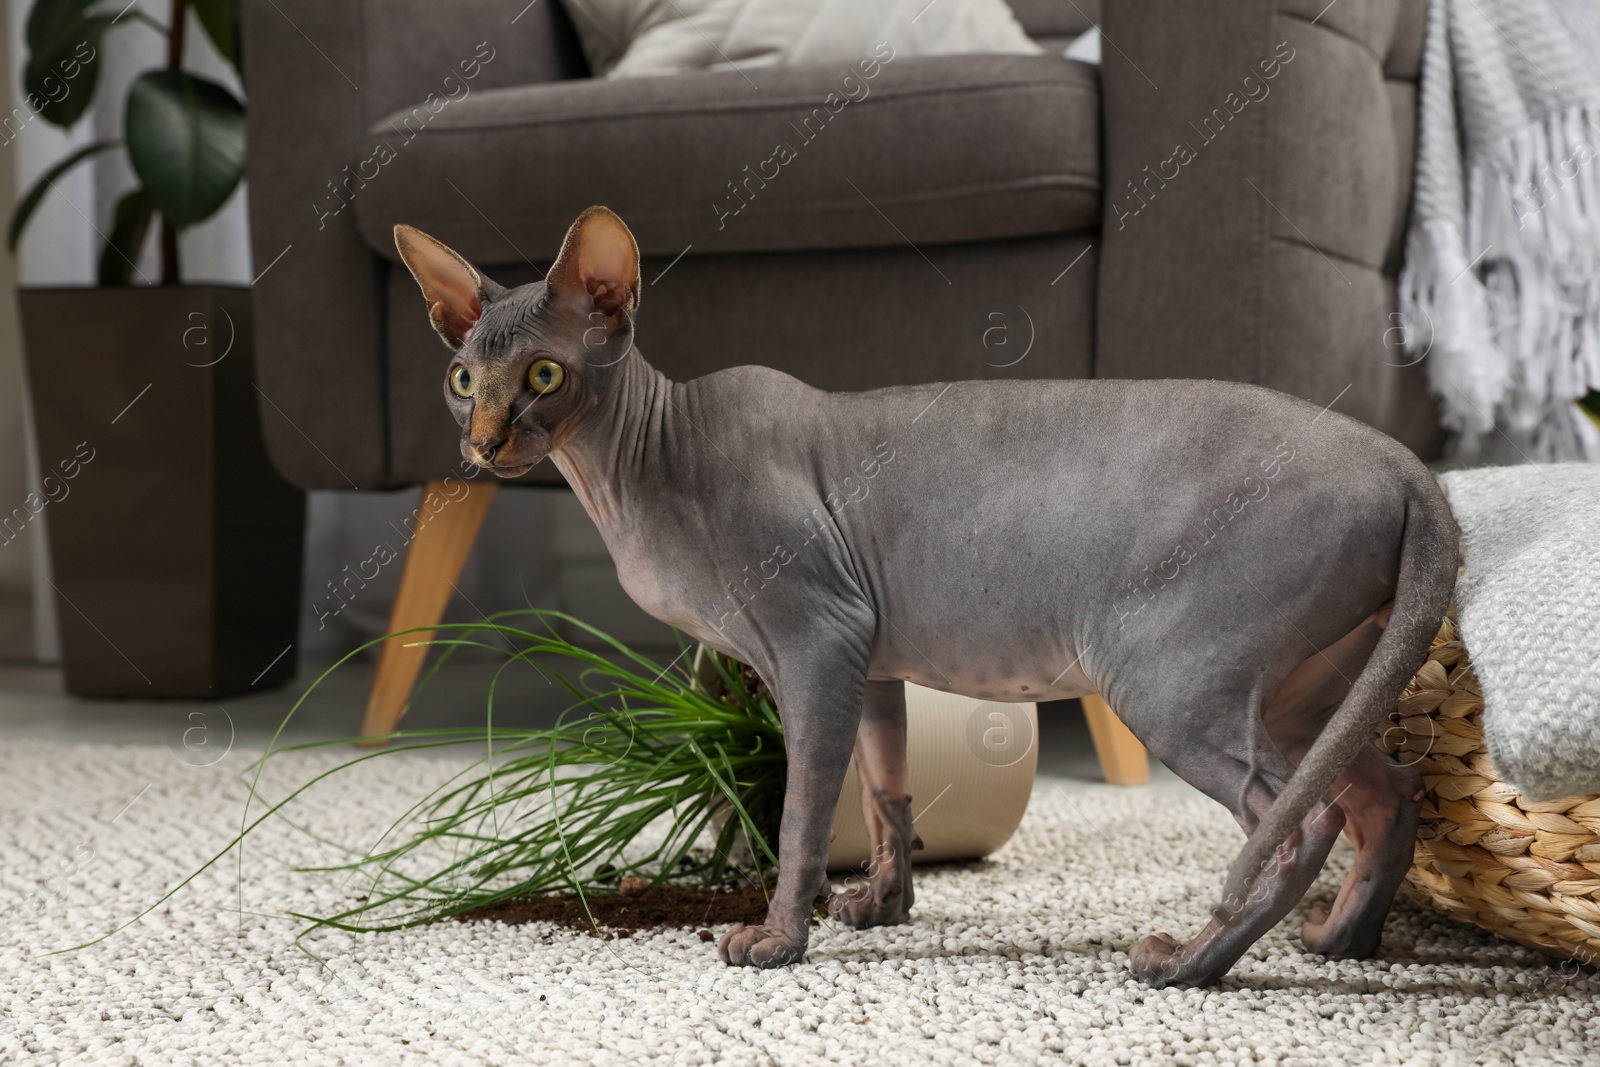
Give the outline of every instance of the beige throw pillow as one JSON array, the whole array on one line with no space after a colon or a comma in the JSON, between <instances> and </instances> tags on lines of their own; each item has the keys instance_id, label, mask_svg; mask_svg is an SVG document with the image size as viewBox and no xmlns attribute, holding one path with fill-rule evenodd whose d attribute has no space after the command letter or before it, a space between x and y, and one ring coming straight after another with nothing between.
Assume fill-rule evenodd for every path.
<instances>
[{"instance_id":1,"label":"beige throw pillow","mask_svg":"<svg viewBox=\"0 0 1600 1067\"><path fill-rule=\"evenodd\" d=\"M614 78L671 74L702 70L745 69L785 65L847 63L868 55L878 42L888 42L896 56L965 53L1039 54L1043 49L1031 42L1004 0L562 0L574 21L594 75Z\"/></svg>"}]
</instances>

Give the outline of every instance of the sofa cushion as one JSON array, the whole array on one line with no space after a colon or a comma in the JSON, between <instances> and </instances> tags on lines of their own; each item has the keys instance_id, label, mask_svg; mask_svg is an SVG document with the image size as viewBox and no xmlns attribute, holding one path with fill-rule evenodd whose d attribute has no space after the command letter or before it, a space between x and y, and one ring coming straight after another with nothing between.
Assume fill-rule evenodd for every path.
<instances>
[{"instance_id":1,"label":"sofa cushion","mask_svg":"<svg viewBox=\"0 0 1600 1067\"><path fill-rule=\"evenodd\" d=\"M1101 6L1099 0L1014 0L1008 0L1008 5L1026 31L1035 38L1065 36L1076 36L1098 24Z\"/></svg>"},{"instance_id":2,"label":"sofa cushion","mask_svg":"<svg viewBox=\"0 0 1600 1067\"><path fill-rule=\"evenodd\" d=\"M889 42L900 55L995 54L1038 54L1043 50L1030 40L1003 0L948 0L924 6L917 0L562 0L581 38L593 72L608 77L654 76L717 69L750 69L788 65L845 64L867 55L876 42Z\"/></svg>"},{"instance_id":3,"label":"sofa cushion","mask_svg":"<svg viewBox=\"0 0 1600 1067\"><path fill-rule=\"evenodd\" d=\"M926 245L1096 229L1100 214L1099 92L1096 68L1052 55L889 57L878 64L703 73L651 79L578 80L472 93L459 100L399 112L373 126L345 175L338 210L350 207L372 249L396 260L391 227L401 222L420 227L482 265L550 259L575 215L592 203L606 203L625 217L646 255L750 251Z\"/></svg>"}]
</instances>

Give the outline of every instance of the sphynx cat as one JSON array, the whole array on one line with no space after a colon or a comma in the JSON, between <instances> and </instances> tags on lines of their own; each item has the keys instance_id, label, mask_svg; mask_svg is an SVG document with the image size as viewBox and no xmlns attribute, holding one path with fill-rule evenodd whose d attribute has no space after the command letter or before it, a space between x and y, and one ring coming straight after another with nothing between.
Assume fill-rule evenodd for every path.
<instances>
[{"instance_id":1,"label":"sphynx cat","mask_svg":"<svg viewBox=\"0 0 1600 1067\"><path fill-rule=\"evenodd\" d=\"M853 393L820 391L774 369L743 365L678 384L652 368L633 344L641 271L636 240L614 212L593 206L575 220L545 281L506 290L435 239L404 225L394 229L398 250L423 291L432 324L451 351L443 395L462 429L461 454L482 468L512 479L551 457L602 534L627 593L652 616L756 668L780 709L788 757L776 888L763 923L731 928L717 946L725 963L776 968L802 959L843 778L854 751L876 863L864 890L831 898L832 916L857 928L906 922L913 900L909 854L915 843L906 785L904 681L991 701L1050 701L1099 692L1158 760L1231 811L1248 835L1207 925L1186 943L1159 932L1130 948L1131 970L1150 985L1214 983L1303 897L1343 828L1358 852L1330 910L1313 909L1300 934L1308 950L1337 958L1372 956L1413 850L1422 782L1369 742L1425 654L1451 596L1458 567L1457 528L1436 481L1408 449L1366 425L1267 388L1211 381L1048 380L933 383Z\"/></svg>"}]
</instances>

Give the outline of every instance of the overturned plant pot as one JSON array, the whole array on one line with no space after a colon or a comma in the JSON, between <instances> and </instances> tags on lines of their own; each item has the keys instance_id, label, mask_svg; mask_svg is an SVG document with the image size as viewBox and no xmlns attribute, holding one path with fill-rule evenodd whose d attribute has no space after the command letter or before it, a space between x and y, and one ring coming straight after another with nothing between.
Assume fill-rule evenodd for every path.
<instances>
[{"instance_id":1,"label":"overturned plant pot","mask_svg":"<svg viewBox=\"0 0 1600 1067\"><path fill-rule=\"evenodd\" d=\"M911 859L919 863L978 859L995 852L1011 838L1023 818L1034 783L1038 760L1036 704L988 702L907 683L905 687L907 710L907 784L916 833L924 845ZM871 863L871 847L862 810L859 774L852 758L835 815L827 866L833 871L864 868Z\"/></svg>"},{"instance_id":2,"label":"overturned plant pot","mask_svg":"<svg viewBox=\"0 0 1600 1067\"><path fill-rule=\"evenodd\" d=\"M262 441L253 371L250 294L245 288L215 286L22 289L19 296L44 495L3 517L6 538L42 514L48 528L67 691L87 697L212 698L284 682L294 675L305 495L284 482L271 466Z\"/></svg>"},{"instance_id":3,"label":"overturned plant pot","mask_svg":"<svg viewBox=\"0 0 1600 1067\"><path fill-rule=\"evenodd\" d=\"M1038 757L1037 704L987 701L923 687L905 682L907 783L916 834L923 844L911 858L920 863L977 860L995 852L1012 837L1024 816L1036 776ZM852 756L835 810L826 868L836 873L869 869L874 861L863 808L860 774ZM714 696L723 692L702 646L692 668L702 687ZM731 862L740 867L756 866L748 842L740 833ZM741 664L739 668L746 689L771 697L753 668ZM723 810L714 823L719 831L728 816ZM768 830L774 848L777 835Z\"/></svg>"}]
</instances>

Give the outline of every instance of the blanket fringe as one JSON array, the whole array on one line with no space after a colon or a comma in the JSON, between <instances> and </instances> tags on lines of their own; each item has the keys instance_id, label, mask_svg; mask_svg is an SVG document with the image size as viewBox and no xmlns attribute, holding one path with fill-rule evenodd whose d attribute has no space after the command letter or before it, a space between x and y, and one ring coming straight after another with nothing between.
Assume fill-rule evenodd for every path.
<instances>
[{"instance_id":1,"label":"blanket fringe","mask_svg":"<svg viewBox=\"0 0 1600 1067\"><path fill-rule=\"evenodd\" d=\"M1450 459L1463 462L1492 456L1501 434L1526 460L1600 460L1600 431L1572 402L1600 383L1600 109L1574 108L1529 125L1474 161L1467 173L1466 233L1445 220L1428 220L1409 232L1400 292L1401 310L1416 327L1413 341L1428 353L1430 385L1441 400L1444 425L1455 433Z\"/></svg>"}]
</instances>

